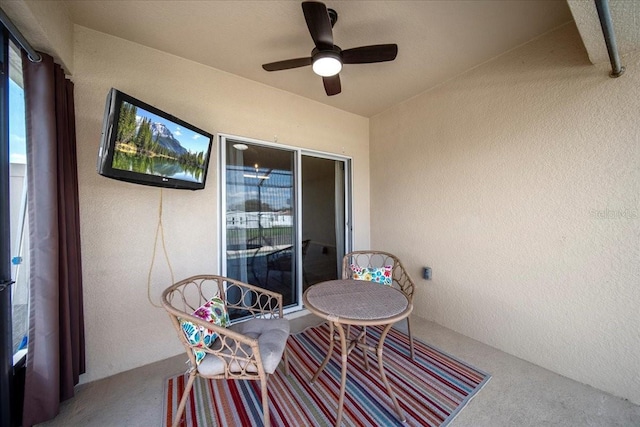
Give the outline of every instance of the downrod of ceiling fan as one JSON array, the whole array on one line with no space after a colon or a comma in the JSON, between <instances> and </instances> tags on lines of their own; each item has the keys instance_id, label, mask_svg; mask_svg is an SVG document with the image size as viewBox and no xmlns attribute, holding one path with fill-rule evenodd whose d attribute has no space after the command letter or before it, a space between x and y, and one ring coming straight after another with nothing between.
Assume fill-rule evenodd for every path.
<instances>
[{"instance_id":1,"label":"downrod of ceiling fan","mask_svg":"<svg viewBox=\"0 0 640 427\"><path fill-rule=\"evenodd\" d=\"M327 9L332 29L336 23L338 19L338 13L333 9L329 8Z\"/></svg>"}]
</instances>

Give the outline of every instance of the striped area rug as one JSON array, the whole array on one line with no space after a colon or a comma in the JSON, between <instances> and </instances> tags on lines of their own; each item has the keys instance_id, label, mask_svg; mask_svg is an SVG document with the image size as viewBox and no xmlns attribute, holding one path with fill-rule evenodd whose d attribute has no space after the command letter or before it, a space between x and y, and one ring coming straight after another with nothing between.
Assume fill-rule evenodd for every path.
<instances>
[{"instance_id":1,"label":"striped area rug","mask_svg":"<svg viewBox=\"0 0 640 427\"><path fill-rule=\"evenodd\" d=\"M364 371L362 352L356 349L349 356L346 393L342 424L348 426L446 426L490 379L489 375L414 338L416 362L410 360L408 336L392 328L385 341L384 358L385 372L407 419L406 425L397 420L394 408L379 374L376 357L369 351L370 372ZM272 426L331 426L335 424L340 383L340 359L339 348L334 350L330 362L313 385L308 383L328 351L328 324L323 324L291 336L289 342L291 376L287 377L281 365L268 382L269 400ZM259 381L228 381L197 378L186 406L183 426L195 427L212 426L262 426L261 396ZM167 379L164 396L163 425L170 425L186 383L186 376L180 375ZM367 336L373 346L382 331L378 328L369 326Z\"/></svg>"}]
</instances>

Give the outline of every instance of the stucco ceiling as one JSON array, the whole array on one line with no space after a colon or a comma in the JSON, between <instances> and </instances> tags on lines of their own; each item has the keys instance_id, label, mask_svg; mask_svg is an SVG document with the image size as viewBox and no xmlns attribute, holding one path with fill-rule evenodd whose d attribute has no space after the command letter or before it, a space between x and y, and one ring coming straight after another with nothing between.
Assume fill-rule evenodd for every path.
<instances>
[{"instance_id":1,"label":"stucco ceiling","mask_svg":"<svg viewBox=\"0 0 640 427\"><path fill-rule=\"evenodd\" d=\"M342 93L331 97L326 96L321 79L308 67L276 72L265 72L260 64L286 59L309 56L313 45L298 1L114 1L68 0L70 19L76 24L154 48L366 117L370 117L574 19L565 0L548 1L326 1L325 5L338 11L338 21L333 30L335 43L344 49L371 44L398 43L399 51L396 61L376 64L346 65L341 73ZM595 9L578 5L589 27ZM602 32L591 37L602 38ZM588 3L580 0L573 3Z\"/></svg>"}]
</instances>

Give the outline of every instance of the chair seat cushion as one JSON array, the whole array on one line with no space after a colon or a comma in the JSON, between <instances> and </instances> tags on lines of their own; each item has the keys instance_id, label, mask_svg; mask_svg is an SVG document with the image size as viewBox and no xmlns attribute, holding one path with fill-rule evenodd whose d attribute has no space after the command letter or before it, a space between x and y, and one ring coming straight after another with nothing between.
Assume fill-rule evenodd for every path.
<instances>
[{"instance_id":1,"label":"chair seat cushion","mask_svg":"<svg viewBox=\"0 0 640 427\"><path fill-rule=\"evenodd\" d=\"M290 330L289 319L252 319L229 326L229 329L251 338L257 339L260 351L260 354L265 372L271 374L275 371L281 359L285 349ZM197 368L201 375L210 376L223 374L225 369L225 361L221 358L208 352ZM241 371L241 367L231 364L231 371ZM248 354L251 348L245 350ZM250 368L246 371L256 371ZM231 352L227 348L225 352ZM211 347L215 347L215 342Z\"/></svg>"}]
</instances>

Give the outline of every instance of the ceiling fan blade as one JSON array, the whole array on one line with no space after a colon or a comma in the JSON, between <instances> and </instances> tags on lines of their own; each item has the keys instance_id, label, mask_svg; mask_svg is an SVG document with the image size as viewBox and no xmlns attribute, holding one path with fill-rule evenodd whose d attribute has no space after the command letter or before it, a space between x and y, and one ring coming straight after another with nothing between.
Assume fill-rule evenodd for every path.
<instances>
[{"instance_id":1,"label":"ceiling fan blade","mask_svg":"<svg viewBox=\"0 0 640 427\"><path fill-rule=\"evenodd\" d=\"M263 69L267 71L276 71L297 68L305 66L311 65L312 61L312 57L305 57L303 58L299 58L280 61L275 62L262 65Z\"/></svg>"},{"instance_id":2,"label":"ceiling fan blade","mask_svg":"<svg viewBox=\"0 0 640 427\"><path fill-rule=\"evenodd\" d=\"M323 77L323 82L325 89L326 95L330 96L338 94L341 92L341 84L340 79L338 74L330 77Z\"/></svg>"},{"instance_id":3,"label":"ceiling fan blade","mask_svg":"<svg viewBox=\"0 0 640 427\"><path fill-rule=\"evenodd\" d=\"M397 56L398 48L397 44L381 44L379 45L374 45L366 46L343 50L342 53L342 59L344 64L351 64L374 63L394 60Z\"/></svg>"},{"instance_id":4,"label":"ceiling fan blade","mask_svg":"<svg viewBox=\"0 0 640 427\"><path fill-rule=\"evenodd\" d=\"M322 2L306 1L302 3L303 13L311 36L316 46L320 50L333 48L333 42L332 27L329 15L326 7Z\"/></svg>"}]
</instances>

